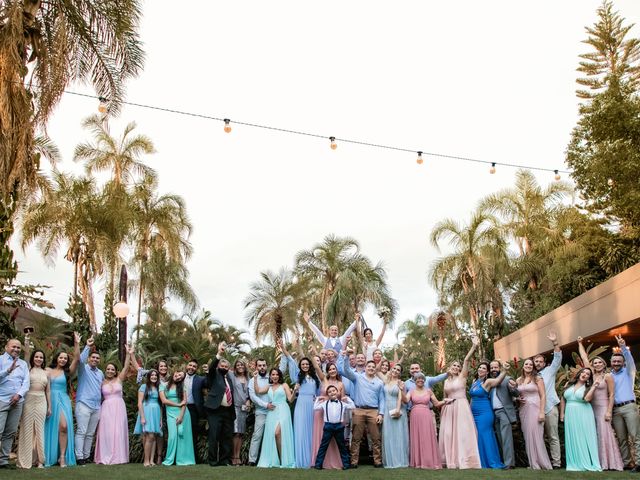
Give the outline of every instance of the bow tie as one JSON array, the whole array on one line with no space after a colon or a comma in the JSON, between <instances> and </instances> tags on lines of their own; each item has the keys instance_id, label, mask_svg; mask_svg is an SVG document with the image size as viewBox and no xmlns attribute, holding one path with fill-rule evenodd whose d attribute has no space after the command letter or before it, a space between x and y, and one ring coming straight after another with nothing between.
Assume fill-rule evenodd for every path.
<instances>
[{"instance_id":1,"label":"bow tie","mask_svg":"<svg viewBox=\"0 0 640 480\"><path fill-rule=\"evenodd\" d=\"M335 400L330 400L330 402L334 403L338 403L339 402L336 398Z\"/></svg>"}]
</instances>

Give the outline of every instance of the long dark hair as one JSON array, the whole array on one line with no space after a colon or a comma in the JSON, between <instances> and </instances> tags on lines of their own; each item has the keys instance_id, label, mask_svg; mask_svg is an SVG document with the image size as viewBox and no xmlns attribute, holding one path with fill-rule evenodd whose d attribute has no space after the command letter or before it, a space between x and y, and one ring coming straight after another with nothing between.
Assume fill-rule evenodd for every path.
<instances>
[{"instance_id":1,"label":"long dark hair","mask_svg":"<svg viewBox=\"0 0 640 480\"><path fill-rule=\"evenodd\" d=\"M152 388L159 390L160 380L160 375L158 370L152 369L146 375L145 387L144 398L145 403L148 399ZM156 379L155 385L151 380L151 376L155 371L157 380Z\"/></svg>"},{"instance_id":2,"label":"long dark hair","mask_svg":"<svg viewBox=\"0 0 640 480\"><path fill-rule=\"evenodd\" d=\"M271 379L271 373L275 371L276 372L278 373L278 378L279 376L278 383L279 384L283 384L284 382L284 377L282 371L278 368L272 368L269 372L269 383L272 384Z\"/></svg>"},{"instance_id":3,"label":"long dark hair","mask_svg":"<svg viewBox=\"0 0 640 480\"><path fill-rule=\"evenodd\" d=\"M30 368L34 368L34 360L35 356L37 353L41 353L43 357L43 359L42 366L39 368L45 369L46 367L46 356L44 351L40 349L35 349L31 354L29 364L30 362Z\"/></svg>"},{"instance_id":4,"label":"long dark hair","mask_svg":"<svg viewBox=\"0 0 640 480\"><path fill-rule=\"evenodd\" d=\"M474 374L475 379L478 379L479 377L477 372L480 367L480 366L485 365L485 366L487 370L487 374L482 382L484 383L484 381L488 378L489 378L490 365L489 362L485 361L481 361L477 366L475 376Z\"/></svg>"},{"instance_id":5,"label":"long dark hair","mask_svg":"<svg viewBox=\"0 0 640 480\"><path fill-rule=\"evenodd\" d=\"M329 379L329 369L332 365L333 366L336 368L336 375L335 379L338 381L341 381L342 379L336 364L334 363L328 363L326 366L326 378Z\"/></svg>"},{"instance_id":6,"label":"long dark hair","mask_svg":"<svg viewBox=\"0 0 640 480\"><path fill-rule=\"evenodd\" d=\"M320 382L318 378L312 363L308 357L304 357L300 359L298 365L299 371L297 383L301 385L303 384L306 375L309 375L314 381L316 385L317 390L320 386ZM302 371L301 363L306 360L309 365L309 369L306 373Z\"/></svg>"},{"instance_id":7,"label":"long dark hair","mask_svg":"<svg viewBox=\"0 0 640 480\"><path fill-rule=\"evenodd\" d=\"M56 369L58 366L58 359L61 354L66 354L68 359L66 364L62 369L65 376L66 382L66 390L68 395L71 390L71 376L70 369L71 357L68 352L62 350L57 352L54 356L50 365L50 369Z\"/></svg>"},{"instance_id":8,"label":"long dark hair","mask_svg":"<svg viewBox=\"0 0 640 480\"><path fill-rule=\"evenodd\" d=\"M168 382L166 389L167 391L171 389L175 384L176 388L176 393L180 402L183 400L184 380L184 375L183 378L179 382L175 382L174 380L174 376L178 371L172 373Z\"/></svg>"},{"instance_id":9,"label":"long dark hair","mask_svg":"<svg viewBox=\"0 0 640 480\"><path fill-rule=\"evenodd\" d=\"M589 389L593 382L593 373L590 368L584 367L579 370L575 375L575 376L568 381L565 386L565 391L570 388L576 385L581 375L584 371L588 371L590 375L589 379L585 383L585 389Z\"/></svg>"}]
</instances>

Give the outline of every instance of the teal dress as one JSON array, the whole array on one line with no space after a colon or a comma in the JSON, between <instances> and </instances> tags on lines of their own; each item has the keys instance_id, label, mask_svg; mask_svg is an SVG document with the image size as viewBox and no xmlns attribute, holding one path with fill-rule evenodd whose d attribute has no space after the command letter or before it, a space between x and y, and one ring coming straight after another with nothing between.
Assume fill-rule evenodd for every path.
<instances>
[{"instance_id":1,"label":"teal dress","mask_svg":"<svg viewBox=\"0 0 640 480\"><path fill-rule=\"evenodd\" d=\"M272 388L269 388L267 401L271 403L276 407L272 410L269 410L266 417L261 452L258 464L258 467L268 467L295 468L296 463L295 459L293 429L290 410L284 389L281 385L275 392ZM279 458L275 436L276 428L280 424L281 434L281 445L282 459Z\"/></svg>"},{"instance_id":2,"label":"teal dress","mask_svg":"<svg viewBox=\"0 0 640 480\"><path fill-rule=\"evenodd\" d=\"M67 392L67 383L66 376L64 373L50 380L51 415L45 419L45 425L44 441L45 451L45 466L51 466L57 464L59 459L59 428L61 415L65 418L67 426L67 446L65 456L65 462L67 466L71 466L76 465L76 461L74 447L74 429L71 400Z\"/></svg>"},{"instance_id":3,"label":"teal dress","mask_svg":"<svg viewBox=\"0 0 640 480\"><path fill-rule=\"evenodd\" d=\"M577 390L572 385L563 394L565 401L564 427L566 460L566 471L601 471L598 448L598 440L594 414L591 404L583 399L586 390L584 385Z\"/></svg>"},{"instance_id":4,"label":"teal dress","mask_svg":"<svg viewBox=\"0 0 640 480\"><path fill-rule=\"evenodd\" d=\"M162 465L195 465L194 447L192 438L191 423L189 411L186 407L183 419L180 425L176 425L176 420L180 416L182 408L168 405L166 405L166 410L168 437L165 459ZM160 392L165 392L166 399L177 404L182 400L178 398L175 386L168 390L163 384L160 388Z\"/></svg>"}]
</instances>

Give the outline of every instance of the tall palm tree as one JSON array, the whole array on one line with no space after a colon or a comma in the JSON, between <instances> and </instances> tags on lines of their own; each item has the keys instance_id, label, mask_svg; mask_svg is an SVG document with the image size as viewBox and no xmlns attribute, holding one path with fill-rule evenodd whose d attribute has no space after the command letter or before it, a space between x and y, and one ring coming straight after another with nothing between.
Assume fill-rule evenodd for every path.
<instances>
[{"instance_id":1,"label":"tall palm tree","mask_svg":"<svg viewBox=\"0 0 640 480\"><path fill-rule=\"evenodd\" d=\"M110 209L119 212L119 222L109 236L111 248L107 255L107 281L111 289L115 290L115 280L117 273L117 267L121 260L119 254L133 219L131 214L129 189L138 178L152 182L156 179L156 172L139 158L145 154L151 154L155 152L152 141L144 135L132 135L136 126L134 121L127 125L119 139L112 136L106 120L96 115L84 119L83 126L92 133L93 141L82 143L76 146L74 154L74 161L84 161L87 175L92 175L99 172L108 171L111 175L111 180L105 185L104 190Z\"/></svg>"},{"instance_id":2,"label":"tall palm tree","mask_svg":"<svg viewBox=\"0 0 640 480\"><path fill-rule=\"evenodd\" d=\"M341 327L352 319L355 311L361 311L365 304L372 304L378 307L385 306L390 310L389 321L393 321L396 309L396 305L389 293L384 270L381 264L373 266L367 257L361 254L358 242L353 238L330 235L311 249L298 252L295 259L295 272L309 287L309 291L320 313L320 327L323 331L327 330L329 323L336 323Z\"/></svg>"},{"instance_id":3,"label":"tall palm tree","mask_svg":"<svg viewBox=\"0 0 640 480\"><path fill-rule=\"evenodd\" d=\"M431 233L431 243L439 250L441 241L446 240L453 251L435 261L430 270L430 280L440 295L443 302L465 312L473 332L480 338L483 338L481 327L482 320L486 318L491 324L494 319L494 312L499 302L501 307L500 281L503 275L502 270L508 262L506 244L496 218L478 209L472 216L468 225L461 225L451 219L446 219L436 224Z\"/></svg>"},{"instance_id":4,"label":"tall palm tree","mask_svg":"<svg viewBox=\"0 0 640 480\"><path fill-rule=\"evenodd\" d=\"M133 189L130 199L130 203L133 213L133 225L131 239L134 250L134 261L140 276L138 284L138 303L137 322L139 326L143 301L145 270L145 265L150 257L152 245L156 248L163 248L169 258L178 263L184 263L189 259L192 253L192 247L189 241L192 227L188 217L184 201L181 196L169 194L159 196L157 192L157 180L153 177L145 177Z\"/></svg>"},{"instance_id":5,"label":"tall palm tree","mask_svg":"<svg viewBox=\"0 0 640 480\"><path fill-rule=\"evenodd\" d=\"M481 207L489 212L497 214L504 219L503 227L508 235L513 239L518 247L520 256L530 271L529 288L535 291L542 270L541 257L546 256L549 249L557 245L559 237L563 236L563 230L555 220L560 218L565 214L566 208L561 202L574 191L567 182L554 182L543 188L538 184L533 174L527 170L519 170L516 174L515 186L487 196L481 203Z\"/></svg>"},{"instance_id":6,"label":"tall palm tree","mask_svg":"<svg viewBox=\"0 0 640 480\"><path fill-rule=\"evenodd\" d=\"M84 303L89 313L92 329L96 331L96 317L93 299L93 280L103 272L103 246L110 241L107 227L115 213L104 207L103 199L98 191L94 180L90 178L80 178L54 171L51 191L29 205L24 211L22 217L22 249L26 248L32 241L37 241L40 251L47 261L54 262L59 249L65 244L67 248L64 258L74 264L73 294L75 298L79 286Z\"/></svg>"},{"instance_id":7,"label":"tall palm tree","mask_svg":"<svg viewBox=\"0 0 640 480\"><path fill-rule=\"evenodd\" d=\"M33 142L36 130L44 127L68 84L75 81L88 82L94 87L98 95L108 99L110 111L117 111L124 94L124 85L127 79L137 74L142 69L143 53L137 31L141 12L141 0L89 0L83 1L47 0L0 1L0 202L19 201L19 192L33 185L39 160L34 154Z\"/></svg>"},{"instance_id":8,"label":"tall palm tree","mask_svg":"<svg viewBox=\"0 0 640 480\"><path fill-rule=\"evenodd\" d=\"M271 271L260 272L260 280L250 285L250 292L244 301L244 308L248 309L246 317L249 326L253 326L255 339L262 339L270 336L278 342L285 331L295 331L295 327L298 320L302 303L301 297L303 293L292 272L282 267L277 274Z\"/></svg>"}]
</instances>

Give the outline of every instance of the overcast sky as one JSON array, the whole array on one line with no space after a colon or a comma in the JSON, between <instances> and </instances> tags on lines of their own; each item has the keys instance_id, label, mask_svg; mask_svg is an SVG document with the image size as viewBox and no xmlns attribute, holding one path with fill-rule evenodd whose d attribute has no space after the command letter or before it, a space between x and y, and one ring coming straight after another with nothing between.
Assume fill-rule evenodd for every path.
<instances>
[{"instance_id":1,"label":"overcast sky","mask_svg":"<svg viewBox=\"0 0 640 480\"><path fill-rule=\"evenodd\" d=\"M563 170L564 151L577 118L578 102L574 94L578 54L587 52L585 26L595 23L598 0L578 0L521 2L505 1L320 1L191 1L177 5L162 1L145 1L141 33L147 56L143 73L129 84L126 100L223 118L425 151ZM297 136L235 125L231 134L224 133L222 123L126 106L119 117L110 121L112 133L119 136L125 124L133 120L154 142L158 153L145 159L159 174L161 191L184 196L194 228L192 239L195 252L189 264L193 286L202 305L223 321L246 329L242 301L262 270L291 266L296 253L321 241L328 234L355 237L370 260L385 263L392 292L400 306L397 324L420 313L428 314L437 307L436 294L428 284L427 271L439 254L427 241L433 225L445 217L466 221L480 197L513 184L515 169L500 166L493 176L485 165L429 157L418 167L415 154L344 144L331 151L328 140ZM49 124L48 132L63 152L62 170L82 172L72 160L75 145L89 136L81 127L82 118L97 112L97 101L66 94ZM46 266L36 248L16 252L22 272L19 281L51 285L48 295L61 317L72 285L72 269L61 252L54 268ZM640 2L629 0L614 3L629 23L640 21ZM541 184L552 181L553 173L535 173ZM68 90L93 94L89 86L71 85ZM376 332L380 323L371 312L365 316ZM97 292L97 312L102 313L102 292ZM387 333L385 343L395 343L394 333Z\"/></svg>"}]
</instances>

